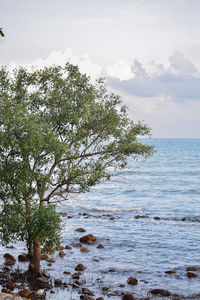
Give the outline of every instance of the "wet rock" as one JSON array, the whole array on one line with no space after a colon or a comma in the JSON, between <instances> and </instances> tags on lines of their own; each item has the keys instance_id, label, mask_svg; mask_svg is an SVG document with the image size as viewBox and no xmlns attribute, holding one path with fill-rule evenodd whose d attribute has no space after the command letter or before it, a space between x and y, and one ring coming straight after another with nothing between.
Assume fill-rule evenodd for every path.
<instances>
[{"instance_id":1,"label":"wet rock","mask_svg":"<svg viewBox=\"0 0 200 300\"><path fill-rule=\"evenodd\" d=\"M189 268L188 266L186 270L189 271L193 271L200 270L200 267L198 266L189 266Z\"/></svg>"},{"instance_id":2,"label":"wet rock","mask_svg":"<svg viewBox=\"0 0 200 300\"><path fill-rule=\"evenodd\" d=\"M113 268L111 268L107 271L111 273L117 272L117 270Z\"/></svg>"},{"instance_id":3,"label":"wet rock","mask_svg":"<svg viewBox=\"0 0 200 300\"><path fill-rule=\"evenodd\" d=\"M87 288L82 288L82 294L86 294L92 296L95 294L90 290Z\"/></svg>"},{"instance_id":4,"label":"wet rock","mask_svg":"<svg viewBox=\"0 0 200 300\"><path fill-rule=\"evenodd\" d=\"M62 251L60 251L59 254L60 257L62 257L66 255L66 253Z\"/></svg>"},{"instance_id":5,"label":"wet rock","mask_svg":"<svg viewBox=\"0 0 200 300\"><path fill-rule=\"evenodd\" d=\"M51 289L50 293L53 294L56 292L52 290Z\"/></svg>"},{"instance_id":6,"label":"wet rock","mask_svg":"<svg viewBox=\"0 0 200 300\"><path fill-rule=\"evenodd\" d=\"M114 219L116 218L113 217L109 218L109 220L116 220Z\"/></svg>"},{"instance_id":7,"label":"wet rock","mask_svg":"<svg viewBox=\"0 0 200 300\"><path fill-rule=\"evenodd\" d=\"M50 266L48 267L52 266L52 263L48 263L47 266Z\"/></svg>"},{"instance_id":8,"label":"wet rock","mask_svg":"<svg viewBox=\"0 0 200 300\"><path fill-rule=\"evenodd\" d=\"M80 238L80 242L82 243L93 244L96 242L96 237L94 235L90 234L86 235Z\"/></svg>"},{"instance_id":9,"label":"wet rock","mask_svg":"<svg viewBox=\"0 0 200 300\"><path fill-rule=\"evenodd\" d=\"M85 232L87 231L83 228L76 228L75 231L78 232Z\"/></svg>"},{"instance_id":10,"label":"wet rock","mask_svg":"<svg viewBox=\"0 0 200 300\"><path fill-rule=\"evenodd\" d=\"M18 257L18 261L21 262L29 262L30 261L28 255L24 253L22 255L21 253Z\"/></svg>"},{"instance_id":11,"label":"wet rock","mask_svg":"<svg viewBox=\"0 0 200 300\"><path fill-rule=\"evenodd\" d=\"M122 295L122 300L134 300L135 299L132 294L128 293L124 293L123 297Z\"/></svg>"},{"instance_id":12,"label":"wet rock","mask_svg":"<svg viewBox=\"0 0 200 300\"><path fill-rule=\"evenodd\" d=\"M64 271L63 274L68 275L72 274L70 273L72 272Z\"/></svg>"},{"instance_id":13,"label":"wet rock","mask_svg":"<svg viewBox=\"0 0 200 300\"><path fill-rule=\"evenodd\" d=\"M58 251L60 251L65 249L65 247L60 245L61 246L59 246L55 249Z\"/></svg>"},{"instance_id":14,"label":"wet rock","mask_svg":"<svg viewBox=\"0 0 200 300\"><path fill-rule=\"evenodd\" d=\"M3 293L10 294L11 291L10 290L6 288L2 288L1 291Z\"/></svg>"},{"instance_id":15,"label":"wet rock","mask_svg":"<svg viewBox=\"0 0 200 300\"><path fill-rule=\"evenodd\" d=\"M8 245L4 248L10 249L14 249L15 248L12 244L11 246Z\"/></svg>"},{"instance_id":16,"label":"wet rock","mask_svg":"<svg viewBox=\"0 0 200 300\"><path fill-rule=\"evenodd\" d=\"M6 253L2 256L7 260L15 260L14 256L8 253Z\"/></svg>"},{"instance_id":17,"label":"wet rock","mask_svg":"<svg viewBox=\"0 0 200 300\"><path fill-rule=\"evenodd\" d=\"M46 260L50 263L54 263L56 261L52 258L49 258Z\"/></svg>"},{"instance_id":18,"label":"wet rock","mask_svg":"<svg viewBox=\"0 0 200 300\"><path fill-rule=\"evenodd\" d=\"M80 251L83 252L90 252L90 250L86 247L81 247Z\"/></svg>"},{"instance_id":19,"label":"wet rock","mask_svg":"<svg viewBox=\"0 0 200 300\"><path fill-rule=\"evenodd\" d=\"M43 253L40 257L41 260L48 260L48 255L44 254Z\"/></svg>"},{"instance_id":20,"label":"wet rock","mask_svg":"<svg viewBox=\"0 0 200 300\"><path fill-rule=\"evenodd\" d=\"M9 259L5 261L5 265L10 266L14 265L16 262L16 260L14 259Z\"/></svg>"},{"instance_id":21,"label":"wet rock","mask_svg":"<svg viewBox=\"0 0 200 300\"><path fill-rule=\"evenodd\" d=\"M66 245L65 248L67 250L71 250L73 248L70 246Z\"/></svg>"},{"instance_id":22,"label":"wet rock","mask_svg":"<svg viewBox=\"0 0 200 300\"><path fill-rule=\"evenodd\" d=\"M8 288L8 289L13 291L15 289L16 285L14 282L9 282L7 283L6 284L6 288Z\"/></svg>"},{"instance_id":23,"label":"wet rock","mask_svg":"<svg viewBox=\"0 0 200 300\"><path fill-rule=\"evenodd\" d=\"M168 274L175 274L176 272L176 270L166 270L165 273Z\"/></svg>"},{"instance_id":24,"label":"wet rock","mask_svg":"<svg viewBox=\"0 0 200 300\"><path fill-rule=\"evenodd\" d=\"M18 294L19 296L27 298L30 298L31 292L30 290L26 289L19 291Z\"/></svg>"},{"instance_id":25,"label":"wet rock","mask_svg":"<svg viewBox=\"0 0 200 300\"><path fill-rule=\"evenodd\" d=\"M47 278L39 277L38 279L37 277L36 284L39 288L45 289L46 288L50 288L49 280Z\"/></svg>"},{"instance_id":26,"label":"wet rock","mask_svg":"<svg viewBox=\"0 0 200 300\"><path fill-rule=\"evenodd\" d=\"M198 277L198 274L197 274L193 272L190 271L188 272L187 273L188 278L194 278Z\"/></svg>"},{"instance_id":27,"label":"wet rock","mask_svg":"<svg viewBox=\"0 0 200 300\"><path fill-rule=\"evenodd\" d=\"M96 300L104 300L104 298L103 297L100 297L96 298Z\"/></svg>"},{"instance_id":28,"label":"wet rock","mask_svg":"<svg viewBox=\"0 0 200 300\"><path fill-rule=\"evenodd\" d=\"M104 248L103 244L100 244L96 247L99 249Z\"/></svg>"},{"instance_id":29,"label":"wet rock","mask_svg":"<svg viewBox=\"0 0 200 300\"><path fill-rule=\"evenodd\" d=\"M80 294L80 299L83 300L94 300L94 299L85 294L81 295Z\"/></svg>"},{"instance_id":30,"label":"wet rock","mask_svg":"<svg viewBox=\"0 0 200 300\"><path fill-rule=\"evenodd\" d=\"M136 214L135 219L140 219L149 218L149 216L145 215L137 215Z\"/></svg>"},{"instance_id":31,"label":"wet rock","mask_svg":"<svg viewBox=\"0 0 200 300\"><path fill-rule=\"evenodd\" d=\"M75 268L76 271L83 271L87 268L82 264L78 264Z\"/></svg>"},{"instance_id":32,"label":"wet rock","mask_svg":"<svg viewBox=\"0 0 200 300\"><path fill-rule=\"evenodd\" d=\"M55 279L54 284L55 282L55 286L61 286L62 284L62 280L58 279Z\"/></svg>"},{"instance_id":33,"label":"wet rock","mask_svg":"<svg viewBox=\"0 0 200 300\"><path fill-rule=\"evenodd\" d=\"M129 277L127 281L128 284L133 285L137 285L138 284L138 280L134 277Z\"/></svg>"},{"instance_id":34,"label":"wet rock","mask_svg":"<svg viewBox=\"0 0 200 300\"><path fill-rule=\"evenodd\" d=\"M125 284L119 284L119 287L124 288L125 286Z\"/></svg>"},{"instance_id":35,"label":"wet rock","mask_svg":"<svg viewBox=\"0 0 200 300\"><path fill-rule=\"evenodd\" d=\"M82 247L82 244L80 243L76 243L72 245L73 247L80 248Z\"/></svg>"},{"instance_id":36,"label":"wet rock","mask_svg":"<svg viewBox=\"0 0 200 300\"><path fill-rule=\"evenodd\" d=\"M79 280L80 276L80 274L78 273L74 273L73 275L72 273L72 278L78 280Z\"/></svg>"},{"instance_id":37,"label":"wet rock","mask_svg":"<svg viewBox=\"0 0 200 300\"><path fill-rule=\"evenodd\" d=\"M153 295L164 297L166 297L171 296L171 292L167 291L169 290L159 289L153 289L149 291L151 292L150 293Z\"/></svg>"},{"instance_id":38,"label":"wet rock","mask_svg":"<svg viewBox=\"0 0 200 300\"><path fill-rule=\"evenodd\" d=\"M160 217L154 217L154 220L160 220Z\"/></svg>"},{"instance_id":39,"label":"wet rock","mask_svg":"<svg viewBox=\"0 0 200 300\"><path fill-rule=\"evenodd\" d=\"M105 286L103 288L102 286L102 291L104 291L104 292L109 290L109 287Z\"/></svg>"},{"instance_id":40,"label":"wet rock","mask_svg":"<svg viewBox=\"0 0 200 300\"><path fill-rule=\"evenodd\" d=\"M67 213L61 212L58 214L62 217L67 217Z\"/></svg>"},{"instance_id":41,"label":"wet rock","mask_svg":"<svg viewBox=\"0 0 200 300\"><path fill-rule=\"evenodd\" d=\"M68 219L72 219L74 217L72 216L67 216Z\"/></svg>"}]
</instances>

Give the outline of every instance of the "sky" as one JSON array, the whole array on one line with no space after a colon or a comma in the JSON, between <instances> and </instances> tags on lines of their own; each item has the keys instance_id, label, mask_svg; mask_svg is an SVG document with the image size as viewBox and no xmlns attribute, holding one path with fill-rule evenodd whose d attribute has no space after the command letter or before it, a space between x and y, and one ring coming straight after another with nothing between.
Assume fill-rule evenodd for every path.
<instances>
[{"instance_id":1,"label":"sky","mask_svg":"<svg viewBox=\"0 0 200 300\"><path fill-rule=\"evenodd\" d=\"M88 74L92 81L102 76L106 78L108 89L121 96L123 103L127 105L130 118L135 121L142 120L152 128L152 137L175 138L200 138L200 41L199 37L200 27L200 0L73 0L0 0L0 24L6 37L0 39L0 65L9 65L13 67L21 65L27 66L32 65L40 67L56 64L64 64L68 61L79 66L81 72Z\"/></svg>"}]
</instances>

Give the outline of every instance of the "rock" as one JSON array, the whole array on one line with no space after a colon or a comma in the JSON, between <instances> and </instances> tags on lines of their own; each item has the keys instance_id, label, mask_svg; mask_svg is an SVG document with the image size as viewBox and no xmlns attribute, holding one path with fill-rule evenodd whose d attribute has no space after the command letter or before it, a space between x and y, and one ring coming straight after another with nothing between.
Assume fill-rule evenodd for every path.
<instances>
[{"instance_id":1,"label":"rock","mask_svg":"<svg viewBox=\"0 0 200 300\"><path fill-rule=\"evenodd\" d=\"M57 247L56 250L60 251L65 249L65 247L60 245L60 246Z\"/></svg>"},{"instance_id":2,"label":"rock","mask_svg":"<svg viewBox=\"0 0 200 300\"><path fill-rule=\"evenodd\" d=\"M60 251L59 253L59 257L60 256L62 257L66 255L66 253L62 251Z\"/></svg>"},{"instance_id":3,"label":"rock","mask_svg":"<svg viewBox=\"0 0 200 300\"><path fill-rule=\"evenodd\" d=\"M87 231L83 228L76 228L75 231L80 232L85 232Z\"/></svg>"},{"instance_id":4,"label":"rock","mask_svg":"<svg viewBox=\"0 0 200 300\"><path fill-rule=\"evenodd\" d=\"M82 247L82 244L80 243L76 243L72 245L73 247L80 248Z\"/></svg>"},{"instance_id":5,"label":"rock","mask_svg":"<svg viewBox=\"0 0 200 300\"><path fill-rule=\"evenodd\" d=\"M61 212L58 214L62 217L66 217L67 215L67 213Z\"/></svg>"},{"instance_id":6,"label":"rock","mask_svg":"<svg viewBox=\"0 0 200 300\"><path fill-rule=\"evenodd\" d=\"M48 263L47 266L50 266L48 267L52 266L52 263Z\"/></svg>"},{"instance_id":7,"label":"rock","mask_svg":"<svg viewBox=\"0 0 200 300\"><path fill-rule=\"evenodd\" d=\"M31 292L30 290L26 289L22 290L21 289L18 293L19 296L27 298L30 298Z\"/></svg>"},{"instance_id":8,"label":"rock","mask_svg":"<svg viewBox=\"0 0 200 300\"><path fill-rule=\"evenodd\" d=\"M129 277L127 281L128 284L133 285L137 285L138 284L138 280L134 277Z\"/></svg>"},{"instance_id":9,"label":"rock","mask_svg":"<svg viewBox=\"0 0 200 300\"><path fill-rule=\"evenodd\" d=\"M189 266L189 268L188 266L186 270L189 271L193 271L200 270L200 267L198 266Z\"/></svg>"},{"instance_id":10,"label":"rock","mask_svg":"<svg viewBox=\"0 0 200 300\"><path fill-rule=\"evenodd\" d=\"M6 288L2 288L1 291L3 293L10 294L11 291L10 290Z\"/></svg>"},{"instance_id":11,"label":"rock","mask_svg":"<svg viewBox=\"0 0 200 300\"><path fill-rule=\"evenodd\" d=\"M52 290L51 289L50 293L53 294L56 292Z\"/></svg>"},{"instance_id":12,"label":"rock","mask_svg":"<svg viewBox=\"0 0 200 300\"><path fill-rule=\"evenodd\" d=\"M87 268L82 264L78 264L75 268L76 271L83 271Z\"/></svg>"},{"instance_id":13,"label":"rock","mask_svg":"<svg viewBox=\"0 0 200 300\"><path fill-rule=\"evenodd\" d=\"M80 238L80 242L82 243L93 244L96 242L96 237L94 235L90 234L86 235Z\"/></svg>"},{"instance_id":14,"label":"rock","mask_svg":"<svg viewBox=\"0 0 200 300\"><path fill-rule=\"evenodd\" d=\"M102 286L102 291L108 291L109 289L109 287L105 286L103 288Z\"/></svg>"},{"instance_id":15,"label":"rock","mask_svg":"<svg viewBox=\"0 0 200 300\"><path fill-rule=\"evenodd\" d=\"M28 255L24 253L22 255L21 253L18 257L18 261L21 262L29 262L30 261Z\"/></svg>"},{"instance_id":16,"label":"rock","mask_svg":"<svg viewBox=\"0 0 200 300\"><path fill-rule=\"evenodd\" d=\"M114 219L116 218L112 217L108 220L116 220Z\"/></svg>"},{"instance_id":17,"label":"rock","mask_svg":"<svg viewBox=\"0 0 200 300\"><path fill-rule=\"evenodd\" d=\"M117 272L116 269L112 268L111 268L107 271L111 273Z\"/></svg>"},{"instance_id":18,"label":"rock","mask_svg":"<svg viewBox=\"0 0 200 300\"><path fill-rule=\"evenodd\" d=\"M141 219L148 218L148 216L146 215L137 215L136 214L135 219Z\"/></svg>"},{"instance_id":19,"label":"rock","mask_svg":"<svg viewBox=\"0 0 200 300\"><path fill-rule=\"evenodd\" d=\"M160 217L154 217L154 220L160 220Z\"/></svg>"},{"instance_id":20,"label":"rock","mask_svg":"<svg viewBox=\"0 0 200 300\"><path fill-rule=\"evenodd\" d=\"M66 244L65 249L70 250L72 249L72 247L67 245Z\"/></svg>"},{"instance_id":21,"label":"rock","mask_svg":"<svg viewBox=\"0 0 200 300\"><path fill-rule=\"evenodd\" d=\"M119 287L124 288L125 286L125 284L119 284Z\"/></svg>"},{"instance_id":22,"label":"rock","mask_svg":"<svg viewBox=\"0 0 200 300\"><path fill-rule=\"evenodd\" d=\"M46 288L50 288L49 280L47 278L39 277L38 279L37 277L36 284L39 288L45 289Z\"/></svg>"},{"instance_id":23,"label":"rock","mask_svg":"<svg viewBox=\"0 0 200 300\"><path fill-rule=\"evenodd\" d=\"M122 300L134 300L135 299L132 294L128 293L124 293L123 297L122 295Z\"/></svg>"},{"instance_id":24,"label":"rock","mask_svg":"<svg viewBox=\"0 0 200 300\"><path fill-rule=\"evenodd\" d=\"M82 294L86 294L92 296L95 294L90 290L87 288L82 288Z\"/></svg>"},{"instance_id":25,"label":"rock","mask_svg":"<svg viewBox=\"0 0 200 300\"><path fill-rule=\"evenodd\" d=\"M62 284L62 280L58 279L55 279L54 284L55 282L55 286L61 286Z\"/></svg>"},{"instance_id":26,"label":"rock","mask_svg":"<svg viewBox=\"0 0 200 300\"><path fill-rule=\"evenodd\" d=\"M81 295L80 294L80 299L83 300L92 300L92 298L85 294Z\"/></svg>"},{"instance_id":27,"label":"rock","mask_svg":"<svg viewBox=\"0 0 200 300\"><path fill-rule=\"evenodd\" d=\"M100 244L96 247L99 249L103 248L105 247L101 244Z\"/></svg>"},{"instance_id":28,"label":"rock","mask_svg":"<svg viewBox=\"0 0 200 300\"><path fill-rule=\"evenodd\" d=\"M176 270L166 270L165 273L168 274L172 274L176 273Z\"/></svg>"},{"instance_id":29,"label":"rock","mask_svg":"<svg viewBox=\"0 0 200 300\"><path fill-rule=\"evenodd\" d=\"M100 297L96 298L96 300L104 300L104 298L103 297Z\"/></svg>"},{"instance_id":30,"label":"rock","mask_svg":"<svg viewBox=\"0 0 200 300\"><path fill-rule=\"evenodd\" d=\"M11 246L7 245L6 248L9 249L14 249L15 248L12 244Z\"/></svg>"},{"instance_id":31,"label":"rock","mask_svg":"<svg viewBox=\"0 0 200 300\"><path fill-rule=\"evenodd\" d=\"M168 291L163 289L154 289L150 290L150 293L153 295L164 297L166 297L171 296L171 292Z\"/></svg>"},{"instance_id":32,"label":"rock","mask_svg":"<svg viewBox=\"0 0 200 300\"><path fill-rule=\"evenodd\" d=\"M6 284L6 288L8 288L8 289L13 291L15 289L16 285L14 282L9 282Z\"/></svg>"},{"instance_id":33,"label":"rock","mask_svg":"<svg viewBox=\"0 0 200 300\"><path fill-rule=\"evenodd\" d=\"M53 248L48 247L44 249L45 252L49 254L51 254L55 252L55 249Z\"/></svg>"},{"instance_id":34,"label":"rock","mask_svg":"<svg viewBox=\"0 0 200 300\"><path fill-rule=\"evenodd\" d=\"M72 272L64 271L63 274L68 275L72 274L70 273Z\"/></svg>"},{"instance_id":35,"label":"rock","mask_svg":"<svg viewBox=\"0 0 200 300\"><path fill-rule=\"evenodd\" d=\"M54 263L56 261L52 258L49 258L46 260L50 263Z\"/></svg>"},{"instance_id":36,"label":"rock","mask_svg":"<svg viewBox=\"0 0 200 300\"><path fill-rule=\"evenodd\" d=\"M67 216L68 219L72 219L74 217L72 216Z\"/></svg>"},{"instance_id":37,"label":"rock","mask_svg":"<svg viewBox=\"0 0 200 300\"><path fill-rule=\"evenodd\" d=\"M188 279L189 278L193 278L198 277L198 274L197 274L193 272L189 272L191 271L187 272Z\"/></svg>"},{"instance_id":38,"label":"rock","mask_svg":"<svg viewBox=\"0 0 200 300\"><path fill-rule=\"evenodd\" d=\"M90 252L90 250L86 247L81 247L80 251L83 252Z\"/></svg>"},{"instance_id":39,"label":"rock","mask_svg":"<svg viewBox=\"0 0 200 300\"><path fill-rule=\"evenodd\" d=\"M78 280L79 280L80 276L80 274L78 273L74 273L73 275L72 273L72 278Z\"/></svg>"},{"instance_id":40,"label":"rock","mask_svg":"<svg viewBox=\"0 0 200 300\"><path fill-rule=\"evenodd\" d=\"M15 264L16 262L16 260L14 259L9 259L5 261L5 265L9 265L10 266Z\"/></svg>"},{"instance_id":41,"label":"rock","mask_svg":"<svg viewBox=\"0 0 200 300\"><path fill-rule=\"evenodd\" d=\"M12 254L6 253L2 256L7 260L15 260L14 256L10 255Z\"/></svg>"}]
</instances>

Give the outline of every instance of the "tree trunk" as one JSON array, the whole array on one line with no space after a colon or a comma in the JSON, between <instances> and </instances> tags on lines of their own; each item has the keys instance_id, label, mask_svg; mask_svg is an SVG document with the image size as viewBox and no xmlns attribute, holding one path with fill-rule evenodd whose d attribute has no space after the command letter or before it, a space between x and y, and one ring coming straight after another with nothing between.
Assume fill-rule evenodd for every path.
<instances>
[{"instance_id":1,"label":"tree trunk","mask_svg":"<svg viewBox=\"0 0 200 300\"><path fill-rule=\"evenodd\" d=\"M33 243L32 256L30 262L29 269L29 273L36 277L41 276L42 276L42 272L40 268L40 252L41 254L40 242L36 239L34 239Z\"/></svg>"}]
</instances>

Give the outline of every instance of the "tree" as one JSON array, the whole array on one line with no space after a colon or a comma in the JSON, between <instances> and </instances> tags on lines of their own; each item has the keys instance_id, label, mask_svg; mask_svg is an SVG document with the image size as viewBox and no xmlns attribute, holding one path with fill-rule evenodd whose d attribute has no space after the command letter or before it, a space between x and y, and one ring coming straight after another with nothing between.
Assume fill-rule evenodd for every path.
<instances>
[{"instance_id":1,"label":"tree","mask_svg":"<svg viewBox=\"0 0 200 300\"><path fill-rule=\"evenodd\" d=\"M41 274L40 265L40 245L54 245L59 242L60 234L60 218L56 210L56 204L62 201L66 201L73 194L89 191L92 186L110 178L110 168L123 168L127 163L127 157L149 157L153 152L153 147L143 144L137 137L150 134L150 129L141 123L134 124L127 116L127 108L123 106L119 96L108 92L103 80L99 79L95 84L91 84L89 77L80 73L78 67L67 63L65 67L55 66L38 70L29 71L23 67L10 72L3 66L0 71L0 207L0 237L4 244L14 240L25 241L31 258L29 269L32 273Z\"/></svg>"}]
</instances>

